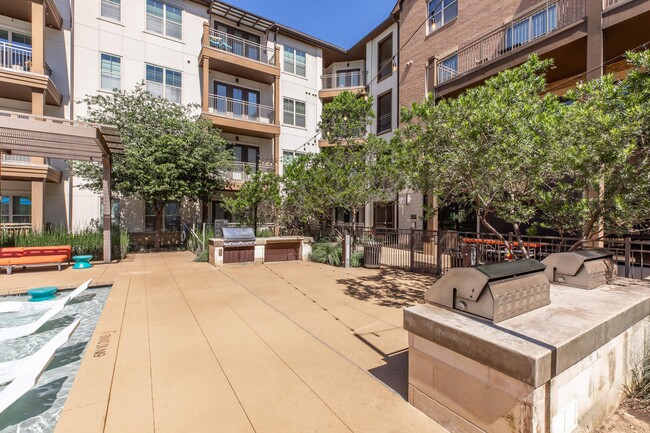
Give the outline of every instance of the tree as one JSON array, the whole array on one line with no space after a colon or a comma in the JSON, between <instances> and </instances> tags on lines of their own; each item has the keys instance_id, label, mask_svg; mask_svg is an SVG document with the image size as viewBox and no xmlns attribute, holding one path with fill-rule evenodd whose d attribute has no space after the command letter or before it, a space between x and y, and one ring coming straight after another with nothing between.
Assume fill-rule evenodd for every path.
<instances>
[{"instance_id":1,"label":"tree","mask_svg":"<svg viewBox=\"0 0 650 433\"><path fill-rule=\"evenodd\" d=\"M648 139L650 132L650 78L646 72L650 66L650 50L641 53L627 54L634 69L626 79L619 81L612 75L606 75L599 79L581 83L564 97L569 104L564 111L563 120L556 125L560 132L557 144L562 151L554 152L553 169L557 176L540 194L539 206L542 211L543 225L563 233L581 237L571 248L576 249L588 242L610 235L619 235L647 226L650 221L650 152Z\"/></svg>"},{"instance_id":2,"label":"tree","mask_svg":"<svg viewBox=\"0 0 650 433\"><path fill-rule=\"evenodd\" d=\"M242 187L234 198L225 198L223 203L225 208L234 215L237 221L248 226L252 226L257 233L257 230L259 221L269 222L275 219L279 212L282 203L280 177L273 173L256 172Z\"/></svg>"},{"instance_id":3,"label":"tree","mask_svg":"<svg viewBox=\"0 0 650 433\"><path fill-rule=\"evenodd\" d=\"M353 141L357 141L364 138L367 132L366 128L369 123L374 117L372 96L364 97L357 93L353 93L348 91L343 91L330 102L324 105L321 116L321 120L318 126L324 138L331 144L347 144Z\"/></svg>"},{"instance_id":4,"label":"tree","mask_svg":"<svg viewBox=\"0 0 650 433\"><path fill-rule=\"evenodd\" d=\"M558 98L551 94L540 96L545 87L544 71L552 64L533 55L524 65L500 73L481 86L467 90L457 98L436 103L432 95L425 101L403 112L404 127L395 136L394 145L402 167L414 189L434 192L441 206L455 204L474 207L482 224L498 237L514 253L506 239L489 222L489 216L495 216L511 224L518 239L522 255L527 255L521 239L521 225L530 222L535 215L536 194L549 177L549 152L556 148L547 145L556 141L556 125L561 108Z\"/></svg>"},{"instance_id":5,"label":"tree","mask_svg":"<svg viewBox=\"0 0 650 433\"><path fill-rule=\"evenodd\" d=\"M112 95L98 95L88 96L82 101L89 107L85 120L115 125L119 129L125 149L123 154L114 154L112 179L114 191L125 196L135 195L152 204L156 217L156 250L160 247L162 223L165 204L169 202L179 202L185 199L193 200L204 199L222 189L226 185L225 173L232 163L233 155L226 148L226 143L209 121L195 118L192 106L183 106L152 95L140 84L132 91L115 90ZM86 180L85 188L101 192L102 170L100 166L90 163L78 163L72 166L72 172Z\"/></svg>"}]
</instances>

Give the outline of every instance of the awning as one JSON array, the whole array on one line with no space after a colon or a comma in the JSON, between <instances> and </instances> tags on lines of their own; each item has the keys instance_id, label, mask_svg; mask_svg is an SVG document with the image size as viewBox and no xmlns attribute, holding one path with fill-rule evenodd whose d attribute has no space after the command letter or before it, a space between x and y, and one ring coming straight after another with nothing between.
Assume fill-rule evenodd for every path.
<instances>
[{"instance_id":1,"label":"awning","mask_svg":"<svg viewBox=\"0 0 650 433\"><path fill-rule=\"evenodd\" d=\"M241 9L219 1L213 1L211 8L211 13L215 15L219 16L255 29L265 33L272 27L276 24L275 23L266 19Z\"/></svg>"}]
</instances>

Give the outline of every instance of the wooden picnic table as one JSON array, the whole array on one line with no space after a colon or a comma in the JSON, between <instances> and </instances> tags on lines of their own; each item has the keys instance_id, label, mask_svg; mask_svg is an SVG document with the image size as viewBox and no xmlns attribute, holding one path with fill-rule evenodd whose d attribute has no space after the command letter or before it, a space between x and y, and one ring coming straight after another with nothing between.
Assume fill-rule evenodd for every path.
<instances>
[{"instance_id":1,"label":"wooden picnic table","mask_svg":"<svg viewBox=\"0 0 650 433\"><path fill-rule=\"evenodd\" d=\"M466 238L461 238L461 242L468 243L490 245L505 246L504 242L500 240L490 239ZM542 246L547 245L541 243L523 242L523 246L527 248L539 248ZM517 241L512 242L512 246L519 246L519 242Z\"/></svg>"}]
</instances>

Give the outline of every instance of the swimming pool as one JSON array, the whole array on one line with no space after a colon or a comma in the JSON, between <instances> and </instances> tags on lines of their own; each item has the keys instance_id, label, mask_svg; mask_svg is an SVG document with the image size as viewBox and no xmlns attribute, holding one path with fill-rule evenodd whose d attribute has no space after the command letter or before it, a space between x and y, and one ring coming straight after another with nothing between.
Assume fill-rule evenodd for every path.
<instances>
[{"instance_id":1,"label":"swimming pool","mask_svg":"<svg viewBox=\"0 0 650 433\"><path fill-rule=\"evenodd\" d=\"M23 358L35 352L76 318L81 318L81 322L68 341L56 351L53 359L35 386L0 415L0 433L18 432L41 433L49 433L53 432L80 365L88 342L92 336L111 287L89 288L67 304L64 309L33 334L16 340L0 342L0 362ZM42 315L44 311L37 311L26 313L0 313L0 327L16 326L32 322ZM0 297L0 301L27 301L30 297L26 295L7 297ZM69 292L60 292L58 296L64 296ZM6 386L0 386L0 391Z\"/></svg>"}]
</instances>

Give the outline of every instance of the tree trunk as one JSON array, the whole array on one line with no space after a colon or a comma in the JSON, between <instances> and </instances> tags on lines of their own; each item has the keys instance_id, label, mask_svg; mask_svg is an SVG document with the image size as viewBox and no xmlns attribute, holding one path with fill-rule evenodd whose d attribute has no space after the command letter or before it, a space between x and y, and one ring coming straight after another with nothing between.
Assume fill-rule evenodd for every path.
<instances>
[{"instance_id":1,"label":"tree trunk","mask_svg":"<svg viewBox=\"0 0 650 433\"><path fill-rule=\"evenodd\" d=\"M156 252L160 251L161 245L162 231L163 217L164 205L157 201L155 201L153 205L156 216L156 236L155 240L154 249Z\"/></svg>"},{"instance_id":2,"label":"tree trunk","mask_svg":"<svg viewBox=\"0 0 650 433\"><path fill-rule=\"evenodd\" d=\"M204 223L208 223L208 200L200 200L201 206L202 222Z\"/></svg>"},{"instance_id":3,"label":"tree trunk","mask_svg":"<svg viewBox=\"0 0 650 433\"><path fill-rule=\"evenodd\" d=\"M497 231L492 225L488 223L484 215L480 215L480 220L483 226L487 227L489 231L496 235L499 240L502 241L505 247L507 252L514 257L514 253L512 247L508 241L504 238L502 234Z\"/></svg>"},{"instance_id":4,"label":"tree trunk","mask_svg":"<svg viewBox=\"0 0 650 433\"><path fill-rule=\"evenodd\" d=\"M521 236L521 232L520 227L518 223L513 223L514 232L517 239L519 250L520 250L522 254L524 259L528 259L528 253L527 249L524 244L523 240Z\"/></svg>"}]
</instances>

